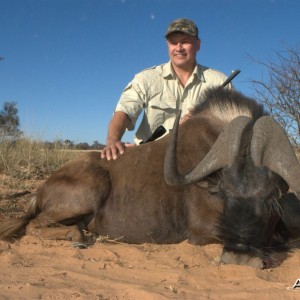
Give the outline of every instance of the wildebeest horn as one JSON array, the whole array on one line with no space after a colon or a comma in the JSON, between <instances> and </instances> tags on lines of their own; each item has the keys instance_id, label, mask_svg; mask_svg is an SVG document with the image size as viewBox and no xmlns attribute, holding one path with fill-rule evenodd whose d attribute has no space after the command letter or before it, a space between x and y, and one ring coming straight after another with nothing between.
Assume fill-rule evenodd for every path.
<instances>
[{"instance_id":1,"label":"wildebeest horn","mask_svg":"<svg viewBox=\"0 0 300 300\"><path fill-rule=\"evenodd\" d=\"M177 154L176 156L177 141L180 113L176 119L174 124L173 131L170 135L169 145L166 153L164 169L165 179L168 185L182 185L194 183L202 179L212 173L222 168L227 165L231 165L238 154L242 137L244 132L248 126L247 125L251 123L251 119L245 116L241 116L236 118L229 124L225 127L210 150L206 155L191 172L185 175L181 175L178 171L177 164Z\"/></svg>"},{"instance_id":2,"label":"wildebeest horn","mask_svg":"<svg viewBox=\"0 0 300 300\"><path fill-rule=\"evenodd\" d=\"M253 130L253 134L251 144L251 154L253 162L257 166L265 166L282 177L300 200L300 165L286 134L282 127L272 118L268 116L265 116L258 119L254 125Z\"/></svg>"}]
</instances>

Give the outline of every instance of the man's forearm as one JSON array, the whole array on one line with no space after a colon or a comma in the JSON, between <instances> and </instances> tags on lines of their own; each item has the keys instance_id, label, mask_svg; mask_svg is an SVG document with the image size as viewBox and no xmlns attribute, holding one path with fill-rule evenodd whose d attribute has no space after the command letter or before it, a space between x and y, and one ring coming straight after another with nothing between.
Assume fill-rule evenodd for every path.
<instances>
[{"instance_id":1,"label":"man's forearm","mask_svg":"<svg viewBox=\"0 0 300 300\"><path fill-rule=\"evenodd\" d=\"M107 139L105 144L109 144L116 141L120 141L126 129L130 124L130 120L127 114L123 113L125 112L117 111L119 112L115 112L111 120L109 125Z\"/></svg>"}]
</instances>

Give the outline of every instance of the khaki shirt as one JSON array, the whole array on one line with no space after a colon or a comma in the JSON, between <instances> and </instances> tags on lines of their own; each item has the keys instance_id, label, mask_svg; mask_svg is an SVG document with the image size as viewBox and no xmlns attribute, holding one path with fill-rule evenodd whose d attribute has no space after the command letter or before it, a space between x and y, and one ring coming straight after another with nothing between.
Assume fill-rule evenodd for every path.
<instances>
[{"instance_id":1,"label":"khaki shirt","mask_svg":"<svg viewBox=\"0 0 300 300\"><path fill-rule=\"evenodd\" d=\"M189 79L185 87L181 85L176 75L172 69L170 62L147 69L135 75L134 79L127 85L122 94L116 107L115 111L121 111L127 114L132 121L127 130L134 130L136 122L140 114L144 109L144 114L140 125L136 133L135 140L137 144L142 140L144 141L148 139L159 125L163 125L166 129L168 133L173 126L174 121L181 108L183 117L188 112L188 108L192 108L200 102L200 96L207 87L220 86L226 80L227 76L220 72L197 64L192 75Z\"/></svg>"}]
</instances>

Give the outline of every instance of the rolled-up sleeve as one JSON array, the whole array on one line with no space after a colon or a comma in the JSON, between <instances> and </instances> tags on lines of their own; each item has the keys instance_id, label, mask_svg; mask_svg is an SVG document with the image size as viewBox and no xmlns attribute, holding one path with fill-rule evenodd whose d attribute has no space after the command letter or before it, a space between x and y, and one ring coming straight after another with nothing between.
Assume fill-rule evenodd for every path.
<instances>
[{"instance_id":1,"label":"rolled-up sleeve","mask_svg":"<svg viewBox=\"0 0 300 300\"><path fill-rule=\"evenodd\" d=\"M115 111L121 111L125 113L130 117L131 123L127 129L130 130L134 130L136 122L139 116L143 109L145 96L140 87L138 83L133 80L133 81L128 84L122 93L120 98L117 104Z\"/></svg>"}]
</instances>

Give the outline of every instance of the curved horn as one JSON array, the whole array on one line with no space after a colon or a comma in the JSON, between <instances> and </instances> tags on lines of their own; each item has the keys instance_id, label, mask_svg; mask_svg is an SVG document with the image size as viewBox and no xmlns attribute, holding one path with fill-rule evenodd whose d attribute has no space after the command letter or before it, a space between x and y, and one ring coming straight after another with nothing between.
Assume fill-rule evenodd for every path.
<instances>
[{"instance_id":1,"label":"curved horn","mask_svg":"<svg viewBox=\"0 0 300 300\"><path fill-rule=\"evenodd\" d=\"M251 143L251 154L253 162L257 166L265 166L282 177L300 200L300 165L298 160L286 134L282 127L271 117L265 116L258 119L254 125L253 130L253 135Z\"/></svg>"},{"instance_id":2,"label":"curved horn","mask_svg":"<svg viewBox=\"0 0 300 300\"><path fill-rule=\"evenodd\" d=\"M227 165L231 165L237 156L239 151L241 138L249 124L251 123L251 119L245 116L241 116L236 118L224 128L210 150L206 155L191 172L185 175L181 175L178 171L177 164L177 157L176 153L177 145L177 141L180 113L176 119L174 124L173 131L170 135L169 145L166 154L164 168L165 179L168 185L182 185L194 183L202 179L212 173L222 168Z\"/></svg>"}]
</instances>

